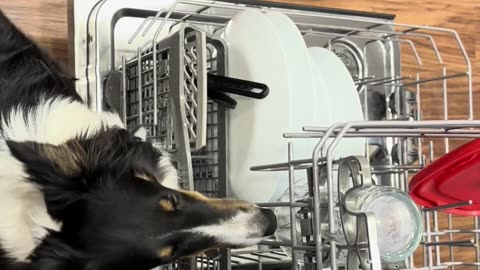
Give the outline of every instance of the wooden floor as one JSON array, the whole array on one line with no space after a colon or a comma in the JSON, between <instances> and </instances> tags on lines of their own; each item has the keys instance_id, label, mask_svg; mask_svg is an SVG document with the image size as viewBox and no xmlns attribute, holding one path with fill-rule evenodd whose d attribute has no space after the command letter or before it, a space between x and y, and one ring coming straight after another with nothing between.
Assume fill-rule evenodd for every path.
<instances>
[{"instance_id":1,"label":"wooden floor","mask_svg":"<svg viewBox=\"0 0 480 270\"><path fill-rule=\"evenodd\" d=\"M30 35L57 60L67 64L67 59L68 55L67 50L67 2L66 0L36 0L32 1L28 0L0 0L0 8L19 26Z\"/></svg>"},{"instance_id":2,"label":"wooden floor","mask_svg":"<svg viewBox=\"0 0 480 270\"><path fill-rule=\"evenodd\" d=\"M451 28L457 30L466 48L472 64L473 76L475 118L480 119L480 111L477 107L478 95L480 91L480 0L431 0L427 1L407 0L361 0L349 1L327 0L275 0L286 2L319 6L397 14L396 21L401 23L436 26ZM67 7L66 0L0 0L0 8L5 12L24 30L28 33L46 49L59 61L66 64L67 60ZM466 105L467 97L464 83L455 81L449 84L449 93L448 115L450 119L466 119L468 111ZM441 100L441 85L432 85L423 99L424 117L432 119L439 119L443 117L443 108ZM455 247L455 261L472 261L476 257L471 248L461 248ZM454 44L450 42L443 42L441 38L438 46L441 51L445 53L446 58L457 53L453 51ZM454 221L456 228L472 228L472 218L460 218ZM442 247L441 252L443 259L448 260L449 255L447 247ZM441 219L440 228L447 228L446 217L442 215ZM438 155L444 150L442 145L438 144L435 151ZM470 239L467 235L461 239ZM439 240L448 240L443 237Z\"/></svg>"}]
</instances>

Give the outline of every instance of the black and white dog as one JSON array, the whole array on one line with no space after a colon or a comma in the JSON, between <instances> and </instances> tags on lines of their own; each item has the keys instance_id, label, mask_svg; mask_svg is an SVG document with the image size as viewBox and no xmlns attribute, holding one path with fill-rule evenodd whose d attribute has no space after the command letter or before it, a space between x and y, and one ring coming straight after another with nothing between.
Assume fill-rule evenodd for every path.
<instances>
[{"instance_id":1,"label":"black and white dog","mask_svg":"<svg viewBox=\"0 0 480 270\"><path fill-rule=\"evenodd\" d=\"M0 12L0 256L0 270L143 270L171 262L175 259L219 247L240 247L253 245L276 230L276 219L272 211L242 201L210 199L193 192L177 190L177 174L166 153L155 148L135 132L127 131L117 115L105 112L99 113L90 110L75 91L74 80L67 75L25 35L16 28L4 14Z\"/></svg>"}]
</instances>

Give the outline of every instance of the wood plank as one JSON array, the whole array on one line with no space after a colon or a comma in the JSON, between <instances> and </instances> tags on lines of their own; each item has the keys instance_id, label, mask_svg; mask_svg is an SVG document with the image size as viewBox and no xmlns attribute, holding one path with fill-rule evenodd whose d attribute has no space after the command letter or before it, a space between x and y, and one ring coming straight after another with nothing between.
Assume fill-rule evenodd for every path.
<instances>
[{"instance_id":1,"label":"wood plank","mask_svg":"<svg viewBox=\"0 0 480 270\"><path fill-rule=\"evenodd\" d=\"M68 57L67 50L68 52L67 15L67 0L38 0L34 1L24 0L0 0L0 9L5 12L8 17L29 35L56 60L66 65Z\"/></svg>"}]
</instances>

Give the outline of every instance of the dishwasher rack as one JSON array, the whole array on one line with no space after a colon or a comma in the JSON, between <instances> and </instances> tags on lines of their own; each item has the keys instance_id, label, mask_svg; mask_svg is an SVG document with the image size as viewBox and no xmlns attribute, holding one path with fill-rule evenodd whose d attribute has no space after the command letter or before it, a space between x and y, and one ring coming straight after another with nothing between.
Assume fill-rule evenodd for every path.
<instances>
[{"instance_id":1,"label":"dishwasher rack","mask_svg":"<svg viewBox=\"0 0 480 270\"><path fill-rule=\"evenodd\" d=\"M336 231L335 215L339 208L334 190L334 175L339 169L338 164L352 164L366 169L376 184L390 186L406 191L408 179L416 172L458 143L457 139L478 138L480 122L474 121L471 64L458 32L450 29L394 23L394 16L322 9L248 0L231 1L177 1L169 8L155 8L123 6L112 0L94 0L84 13L85 20L75 46L75 72L79 80L79 93L97 110L113 109L119 112L128 128L144 125L152 142L170 151L179 170L183 188L196 190L214 197L229 197L226 168L226 109L207 98L207 73L227 74L228 48L221 38L221 32L229 21L239 12L246 9L273 10L286 14L296 23L308 46L322 46L334 51L345 63L353 77L362 101L365 122L339 123L329 127L306 127L297 133L287 133L283 135L293 141L285 145L289 152L284 163L253 166L251 170L274 171L283 170L289 172L289 203L259 203L264 207L286 207L290 209L291 236L297 233L293 220L302 219L301 242L294 237L289 241L266 240L253 250L223 250L218 254L204 256L170 265L167 269L339 269L459 269L465 267L480 268L479 234L480 227L478 218L465 218L441 213L442 209L465 205L448 205L422 210L425 229L420 247L406 262L387 264L380 261L375 233L368 231L362 232L362 241L346 246L337 243L335 239L325 240L325 235ZM367 137L367 157L333 157L333 150L342 139L349 137ZM293 170L308 170L310 198L296 201ZM318 138L319 142L312 152L312 159L295 161L295 142L305 138ZM128 37L118 46L113 30L122 17L140 18ZM465 102L464 112L450 112L447 104L453 93L454 102ZM104 33L100 19L102 12L112 15ZM439 41L454 47L454 53L443 54ZM428 99L441 105L426 108L423 103ZM449 120L451 114L467 116L465 120ZM289 247L293 252L291 259L279 247ZM327 197L322 197L318 188L325 188ZM367 215L365 225L372 224L372 218ZM117 84L123 85L122 91L114 91ZM359 261L347 267L350 260Z\"/></svg>"}]
</instances>

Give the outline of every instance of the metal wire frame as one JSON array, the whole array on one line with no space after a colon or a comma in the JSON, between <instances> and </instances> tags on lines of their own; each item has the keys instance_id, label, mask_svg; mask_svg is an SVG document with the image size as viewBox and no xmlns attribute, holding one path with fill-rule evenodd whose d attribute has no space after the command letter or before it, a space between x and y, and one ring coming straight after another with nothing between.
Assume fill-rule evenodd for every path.
<instances>
[{"instance_id":1,"label":"metal wire frame","mask_svg":"<svg viewBox=\"0 0 480 270\"><path fill-rule=\"evenodd\" d=\"M365 39L370 42L379 41L405 43L412 49L417 64L420 68L424 64L416 48L416 43L408 38L420 38L429 41L436 56L438 64L445 64L433 36L416 32L429 31L447 35L453 37L464 59L466 71L449 75L445 66L442 67L442 76L431 78L420 78L419 72L415 75L413 81L409 81L413 76L378 78L365 79L360 77L357 84L372 85L417 86L417 110L421 115L420 88L421 84L434 81L443 81L443 94L444 120L448 119L447 79L466 76L468 83L467 89L468 99L468 118L473 120L473 109L471 64L464 47L456 31L444 28L393 23L388 21L382 22L365 18L345 18L340 19L369 24L363 28L359 27L344 27L319 24L297 24L304 34L321 35L331 35L335 39L351 37ZM142 35L146 35L152 27L155 21L162 19L160 27L156 30L152 42L154 50L160 32L168 21L185 22L217 27L216 31L224 27L226 22L232 18L231 16L205 14L201 13L211 8L218 8L234 10L238 11L251 8L261 8L261 3L257 7L249 6L233 5L220 2L209 3L193 1L178 1L168 10L161 10L153 17L147 17L130 40L133 41L140 32L142 28L146 25ZM403 137L440 137L445 138L445 150L449 150L449 143L448 138L472 138L478 133L465 131L461 134L438 130L438 131L421 132L408 130L395 130L400 133L389 135L388 131L370 130L355 126L357 124L350 124L356 128L355 133L348 131L344 126L338 124L335 128L344 127L339 132L328 128L320 141L325 143L324 139L334 135L336 136L332 144L327 148L326 155L321 157L321 153L325 150L325 146L320 143L315 149L311 164L317 164L325 161L330 172L333 161L331 154L337 143L344 137L392 137L396 138ZM283 9L282 12L290 16L300 16L314 18L324 18L339 19L339 17L331 14L320 14L312 12L289 10ZM317 231L315 235L317 256L318 260L317 269L321 268L321 236ZM185 12L176 10L178 5L191 5L200 7L196 12ZM287 134L286 137L296 138L318 136L318 134L306 133L302 134ZM377 30L381 26L388 26L402 28L402 31L391 31ZM224 19L225 23L206 21L201 22L194 20L197 18ZM316 30L318 29L328 29L349 31L345 34L333 33ZM314 185L318 185L317 166L311 166L314 170ZM184 15L181 19L174 19L170 17L174 11ZM319 223L319 210L316 209L314 222L316 228ZM320 200L315 192L314 200L316 206ZM335 244L333 241L330 253L335 254ZM330 203L332 193L330 184L328 190ZM330 231L336 228L331 218ZM331 173L329 173L328 183L332 183ZM330 206L329 210L329 217L334 213ZM332 265L335 269L335 256L333 256ZM311 130L305 129L305 131L321 132L321 130ZM363 36L364 33L372 34L372 36ZM156 86L154 82L154 91L156 94ZM160 16L166 12L164 18ZM366 106L366 114L368 111L368 106ZM452 266L458 265L452 262ZM441 123L450 125L451 123Z\"/></svg>"},{"instance_id":2,"label":"metal wire frame","mask_svg":"<svg viewBox=\"0 0 480 270\"><path fill-rule=\"evenodd\" d=\"M305 166L310 166L314 171L313 175L314 187L318 185L318 167L311 164L326 164L328 171L327 178L329 227L330 233L334 233L336 229L336 224L334 220L333 167L336 162L333 152L340 141L347 137L368 137L372 136L391 137L407 137L430 138L442 137L455 138L472 138L480 136L480 121L464 120L437 120L433 121L366 121L335 124L328 128L322 127L304 127L305 133L288 133L283 136L287 138L319 138L311 159L291 160L287 163L280 163L257 166L250 168L254 170L280 170L305 169ZM451 215L449 215L449 229L440 231L438 228L437 211L469 205L472 201L458 203L422 209L424 213L426 228L425 235L426 239L423 243L426 250L426 255L424 261L424 267L415 268L411 258L409 265L404 269L443 269L455 266L479 266L478 261L473 263L468 262L454 262L452 258L450 262L440 263L439 246L446 246L450 248L458 246L475 248L476 255L478 259L478 237L480 233L477 220L475 217L475 229L467 230L456 230L451 228ZM475 240L459 241L452 240L452 234L469 233L475 235ZM400 172L415 171L422 168L424 164L419 166L390 166ZM450 241L442 242L438 240L440 235L448 235ZM336 270L335 256L332 256L331 267ZM316 241L322 240L319 230L315 233ZM314 215L320 215L320 207L314 207ZM320 228L320 222L314 218L314 228ZM430 226L431 215L433 215L434 225L433 232ZM430 142L430 160L433 160L433 150ZM289 206L293 208L299 206L291 202ZM433 260L432 249L435 249L435 261ZM270 203L269 206L280 206L280 204ZM403 188L406 192L408 187L405 182ZM314 196L319 201L318 194L314 191ZM289 151L294 147L289 145ZM407 181L406 176L402 180ZM323 252L323 248L317 251ZM329 137L334 139L329 141Z\"/></svg>"},{"instance_id":3,"label":"metal wire frame","mask_svg":"<svg viewBox=\"0 0 480 270\"><path fill-rule=\"evenodd\" d=\"M448 75L446 66L442 66L442 76L431 78L421 78L419 73L415 74L413 82L410 80L412 76L397 77L389 78L372 78L369 80L358 80L356 84L362 84L367 87L373 85L412 86L416 86L417 102L417 110L420 120L422 116L421 97L421 84L436 81L442 81L444 119L448 120L448 109L447 80L453 78L467 76L468 114L468 118L473 120L473 105L471 64L464 47L457 32L453 30L438 27L418 26L388 22L383 22L362 18L354 18L353 21L365 23L370 23L366 28L356 27L335 26L322 24L307 24L297 23L303 34L320 35L331 36L332 38L329 43L333 40L341 38L356 38L368 40L367 44L377 41L405 43L410 47L415 57L417 65L422 68L423 62L419 54L414 41L407 38L415 38L426 39L431 44L431 48L434 52L438 64L444 64L443 59L433 36L420 33L414 33L422 30L427 31L432 31L452 35L464 59L467 71ZM193 17L224 19L228 21L232 17L219 15L203 14L200 13L212 7L240 10L246 9L248 7L217 4L218 3L207 4L190 1L178 1L168 11L156 33L159 33L178 4L184 4L199 5L201 8L196 12L186 12L183 18L177 21L187 21ZM286 10L281 11L288 15L338 19L337 15L319 14ZM373 132L369 134L364 131L365 133L353 135L347 134L347 136L384 137L382 133ZM449 148L449 134L431 134L430 137L441 137L445 138L445 148L447 152ZM393 31L379 30L375 28L386 25L405 29L401 31ZM142 35L146 35L155 21L160 18L162 11L159 11L144 31ZM317 244L317 258L321 258L320 253L321 238L315 234L315 240ZM345 34L333 33L317 30L315 29L345 30L349 32ZM223 28L226 24L209 22L201 24L217 26L217 30ZM404 137L423 137L416 133L412 133L404 132ZM368 115L368 104L365 94L364 107L364 115ZM315 226L319 225L318 217L320 213L316 213ZM332 243L332 254L335 254L335 243ZM465 134L464 137L474 137L476 134ZM365 63L366 59L366 52L361 60ZM315 175L314 182L314 186L318 183ZM451 216L449 216L449 225L451 229ZM363 33L374 34L365 37ZM318 204L318 200L315 196L314 201ZM418 139L418 146L422 143ZM404 181L403 186L406 186L406 181ZM406 179L406 171L403 178ZM421 147L417 147L419 152ZM331 230L336 229L331 226ZM331 263L336 263L334 259ZM309 135L299 135L302 136L311 136ZM190 22L195 23L191 19ZM330 208L330 212L334 211Z\"/></svg>"},{"instance_id":4,"label":"metal wire frame","mask_svg":"<svg viewBox=\"0 0 480 270\"><path fill-rule=\"evenodd\" d=\"M359 23L368 24L364 27L359 27L328 25L319 23L305 23L297 22L297 26L302 30L304 34L327 35L332 36L332 41L341 38L349 37L370 40L368 42L379 41L405 43L409 45L413 52L418 66L423 66L423 62L416 48L416 42L407 38L420 38L428 41L436 57L437 64L445 64L443 58L433 35L421 33L424 31L451 36L463 58L465 66L465 72L452 74L448 74L445 66L442 67L442 75L431 78L421 79L418 72L413 81L399 83L395 86L418 86L423 83L435 81L443 81L444 94L447 88L446 80L458 77L467 77L468 111L469 120L473 118L472 67L465 48L456 30L438 27L403 24L366 18L354 17L345 17L336 15L284 9L276 9L289 16L307 18L340 19ZM129 42L133 42L144 27L143 36L147 35L157 20L162 20L160 26L156 29L155 34L152 40L152 45L156 42L159 34L168 21L181 22L186 22L217 27L216 31L226 26L226 24L233 16L210 14L202 13L212 8L218 8L228 10L239 11L247 9L259 9L263 8L260 2L255 6L234 5L220 1L214 2L184 1L176 1L171 8L158 11L156 15L145 19L139 28L132 36ZM176 8L182 5L198 6L198 10L194 12L190 11L181 11ZM383 81L384 84L394 81L402 81L412 77L408 76L401 78L375 78ZM401 28L401 31L391 31L377 29L382 26L387 26ZM324 29L348 31L347 33L333 33L321 31L315 29ZM174 19L170 17L174 11L183 15L181 19ZM444 104L448 103L448 97L444 95ZM195 21L196 17L204 19L203 21ZM215 22L219 19L225 20L223 23ZM205 21L210 18L213 21ZM416 92L420 94L420 89ZM445 105L443 110L447 110ZM160 16L165 13L163 18ZM370 34L366 37L365 33ZM365 57L361 60L365 61Z\"/></svg>"}]
</instances>

